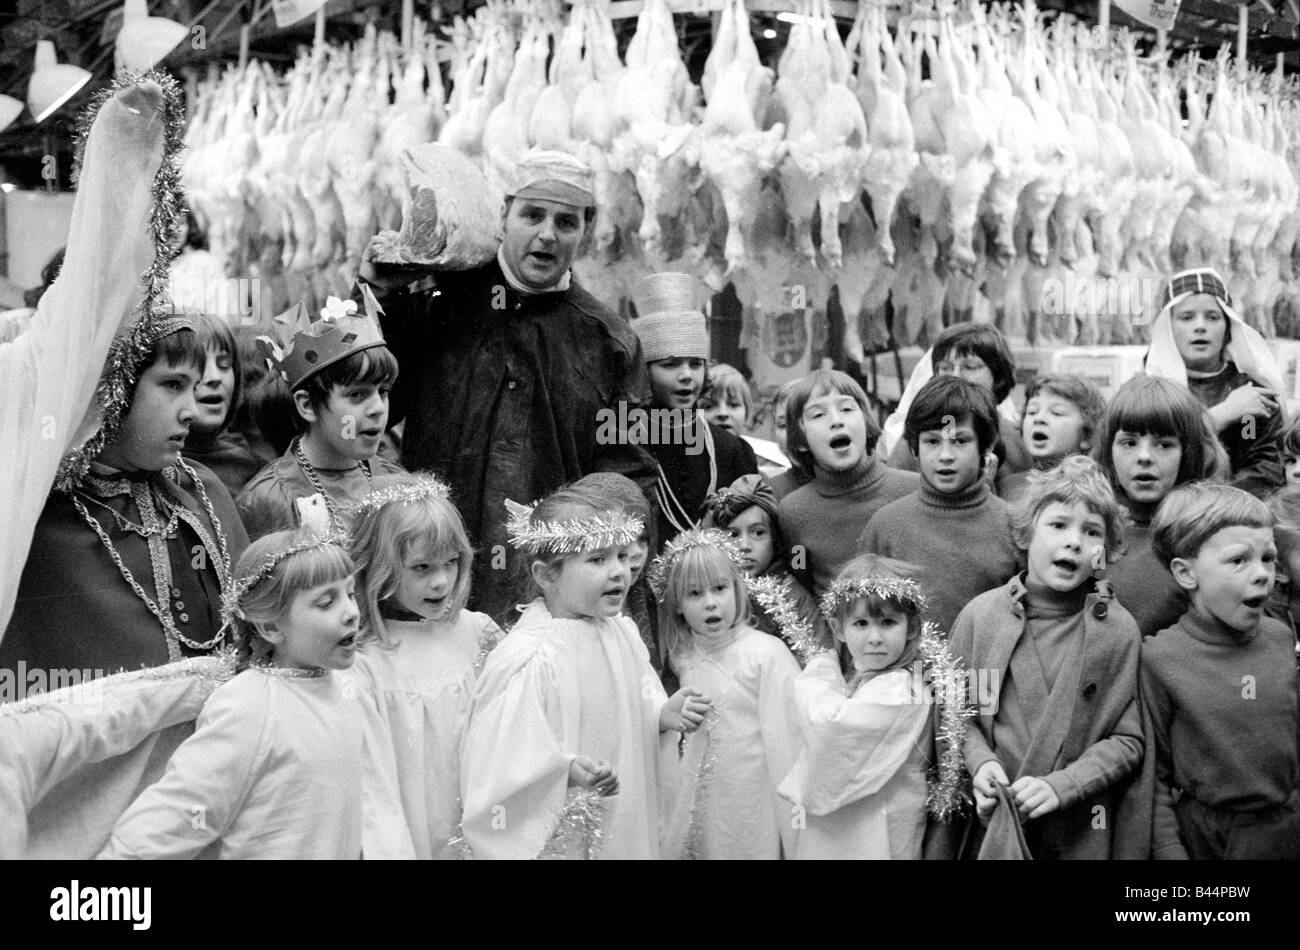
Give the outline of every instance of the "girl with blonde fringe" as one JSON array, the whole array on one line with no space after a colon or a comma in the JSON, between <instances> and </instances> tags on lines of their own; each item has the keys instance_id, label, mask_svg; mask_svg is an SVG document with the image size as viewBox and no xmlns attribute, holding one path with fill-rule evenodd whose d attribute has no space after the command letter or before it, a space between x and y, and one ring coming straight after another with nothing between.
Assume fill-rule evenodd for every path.
<instances>
[{"instance_id":1,"label":"girl with blonde fringe","mask_svg":"<svg viewBox=\"0 0 1300 950\"><path fill-rule=\"evenodd\" d=\"M459 785L461 744L476 679L489 652L504 634L487 615L464 609L469 596L473 554L461 517L449 497L449 487L431 475L377 479L375 489L356 509L350 550L357 564L359 601L366 634L357 663L358 681L366 711L366 768L363 803L363 855L368 859L449 859L457 856L449 841L456 835L460 819Z\"/></svg>"},{"instance_id":2,"label":"girl with blonde fringe","mask_svg":"<svg viewBox=\"0 0 1300 950\"><path fill-rule=\"evenodd\" d=\"M665 837L664 857L698 859L777 859L794 854L795 832L790 811L777 797L777 787L794 762L797 738L792 686L800 667L783 642L748 625L748 596L741 552L725 531L707 529L686 532L670 543L651 569L650 583L660 601L660 629L666 631L670 662L684 688L693 688L711 697L713 710L700 731L685 741L681 782Z\"/></svg>"}]
</instances>

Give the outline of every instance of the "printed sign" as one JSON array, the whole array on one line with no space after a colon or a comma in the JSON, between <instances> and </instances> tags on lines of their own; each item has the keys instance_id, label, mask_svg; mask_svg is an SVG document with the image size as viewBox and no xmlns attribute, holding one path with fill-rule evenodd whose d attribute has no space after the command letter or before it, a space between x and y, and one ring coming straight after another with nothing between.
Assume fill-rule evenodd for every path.
<instances>
[{"instance_id":1,"label":"printed sign","mask_svg":"<svg viewBox=\"0 0 1300 950\"><path fill-rule=\"evenodd\" d=\"M315 13L319 9L325 5L326 0L272 0L272 7L277 27L282 28L292 25Z\"/></svg>"},{"instance_id":2,"label":"printed sign","mask_svg":"<svg viewBox=\"0 0 1300 950\"><path fill-rule=\"evenodd\" d=\"M1177 16L1180 0L1115 0L1116 6L1130 16L1142 23L1157 29L1168 30L1172 28Z\"/></svg>"}]
</instances>

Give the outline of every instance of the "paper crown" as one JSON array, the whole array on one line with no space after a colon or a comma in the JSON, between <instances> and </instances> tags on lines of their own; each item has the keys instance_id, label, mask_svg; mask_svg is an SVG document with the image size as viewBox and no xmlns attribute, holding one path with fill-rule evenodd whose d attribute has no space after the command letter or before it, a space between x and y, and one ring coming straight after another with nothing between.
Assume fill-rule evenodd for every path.
<instances>
[{"instance_id":1,"label":"paper crown","mask_svg":"<svg viewBox=\"0 0 1300 950\"><path fill-rule=\"evenodd\" d=\"M330 296L318 319L312 319L302 300L286 313L276 316L275 321L292 330L292 339L282 353L277 353L272 345L272 362L291 390L295 390L313 374L355 353L386 344L378 323L378 315L383 312L369 288L363 284L362 290L365 314L358 313L355 301Z\"/></svg>"},{"instance_id":2,"label":"paper crown","mask_svg":"<svg viewBox=\"0 0 1300 950\"><path fill-rule=\"evenodd\" d=\"M692 276L681 272L664 272L647 276L637 283L630 293L638 315L632 326L642 344L644 359L648 362L671 357L708 359L709 353L709 339L704 315L693 304Z\"/></svg>"}]
</instances>

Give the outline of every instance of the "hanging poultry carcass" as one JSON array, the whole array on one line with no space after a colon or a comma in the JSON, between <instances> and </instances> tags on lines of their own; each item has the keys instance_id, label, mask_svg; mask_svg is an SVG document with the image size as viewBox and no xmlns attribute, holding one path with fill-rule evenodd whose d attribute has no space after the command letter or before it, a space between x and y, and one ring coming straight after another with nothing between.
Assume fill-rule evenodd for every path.
<instances>
[{"instance_id":1,"label":"hanging poultry carcass","mask_svg":"<svg viewBox=\"0 0 1300 950\"><path fill-rule=\"evenodd\" d=\"M327 164L333 193L337 199L344 227L344 257L339 283L349 286L356 277L367 242L379 225L375 210L380 200L374 189L378 170L377 154L380 137L380 117L388 108L387 70L384 65L385 56L372 26L353 51L349 84L340 117L322 131L323 158Z\"/></svg>"},{"instance_id":2,"label":"hanging poultry carcass","mask_svg":"<svg viewBox=\"0 0 1300 950\"><path fill-rule=\"evenodd\" d=\"M547 84L546 65L549 54L549 33L541 17L535 14L527 14L524 20L523 32L513 58L513 67L505 86L503 98L491 111L484 126L482 140L484 170L493 186L504 191L510 173L529 146L528 137L529 121L537 101Z\"/></svg>"},{"instance_id":3,"label":"hanging poultry carcass","mask_svg":"<svg viewBox=\"0 0 1300 950\"><path fill-rule=\"evenodd\" d=\"M471 157L482 155L484 133L490 115L504 97L507 82L512 74L515 42L503 5L490 1L478 10L469 27L471 34L471 55L466 59L463 72L453 77L453 84L448 104L448 118L438 135L438 142L458 149Z\"/></svg>"},{"instance_id":4,"label":"hanging poultry carcass","mask_svg":"<svg viewBox=\"0 0 1300 950\"><path fill-rule=\"evenodd\" d=\"M685 248L663 246L663 232L680 216L689 192L683 189L690 172L682 149L693 129L691 118L699 99L699 91L691 82L679 50L671 12L665 0L647 0L638 18L636 29L627 49L624 70L619 74L615 89L614 116L619 129L608 156L612 172L633 174L643 210L637 235L649 259L664 267Z\"/></svg>"},{"instance_id":5,"label":"hanging poultry carcass","mask_svg":"<svg viewBox=\"0 0 1300 950\"><path fill-rule=\"evenodd\" d=\"M819 211L821 253L829 267L838 268L843 260L839 234L840 208L855 202L861 190L862 169L867 157L867 128L861 105L849 87L849 59L824 0L801 0L801 19L791 34L791 42L779 65L775 91L784 106L786 123L786 154L779 168L787 209L791 216L797 249L811 262L817 262L812 239L812 215Z\"/></svg>"},{"instance_id":6,"label":"hanging poultry carcass","mask_svg":"<svg viewBox=\"0 0 1300 950\"><path fill-rule=\"evenodd\" d=\"M914 133L906 102L907 77L893 40L885 24L883 5L862 4L847 46L858 59L854 87L867 124L866 158L862 166L861 182L870 200L876 240L886 264L893 266L896 252L891 233L900 198L918 163Z\"/></svg>"},{"instance_id":7,"label":"hanging poultry carcass","mask_svg":"<svg viewBox=\"0 0 1300 950\"><path fill-rule=\"evenodd\" d=\"M314 239L311 249L310 273L318 299L347 293L351 284L335 271L345 258L346 227L341 203L336 192L328 158L337 138L348 134L349 125L344 112L353 75L349 51L340 49L328 56L321 80L321 93L325 101L316 118L301 130L297 183L299 193L309 208L314 221Z\"/></svg>"},{"instance_id":8,"label":"hanging poultry carcass","mask_svg":"<svg viewBox=\"0 0 1300 950\"><path fill-rule=\"evenodd\" d=\"M725 257L729 273L748 264L747 233L752 227L763 178L776 167L784 153L784 124L778 123L767 129L759 129L759 121L765 113L772 86L772 71L762 66L749 31L749 19L742 0L727 0L715 45L709 57L717 81L711 90L704 88L708 101L701 126L687 143L688 154L714 183L722 195L728 223ZM709 69L706 63L706 83Z\"/></svg>"},{"instance_id":9,"label":"hanging poultry carcass","mask_svg":"<svg viewBox=\"0 0 1300 950\"><path fill-rule=\"evenodd\" d=\"M392 228L400 224L400 209L406 185L401 162L401 153L419 145L435 141L446 118L443 85L436 54L437 44L434 37L426 35L423 21L417 19L413 25L411 49L407 51L405 65L395 83L395 95L391 106L385 101L378 115L379 134L374 153L374 181L377 227Z\"/></svg>"},{"instance_id":10,"label":"hanging poultry carcass","mask_svg":"<svg viewBox=\"0 0 1300 950\"><path fill-rule=\"evenodd\" d=\"M1014 230L1021 192L1040 174L1037 164L1039 127L1026 101L1014 93L1006 68L1011 54L1005 38L1012 26L995 12L991 23L977 3L972 8L978 54L979 76L978 93L990 117L994 132L992 157L993 173L981 203L981 217L991 238L990 254L998 266L1007 267L1015 256Z\"/></svg>"}]
</instances>

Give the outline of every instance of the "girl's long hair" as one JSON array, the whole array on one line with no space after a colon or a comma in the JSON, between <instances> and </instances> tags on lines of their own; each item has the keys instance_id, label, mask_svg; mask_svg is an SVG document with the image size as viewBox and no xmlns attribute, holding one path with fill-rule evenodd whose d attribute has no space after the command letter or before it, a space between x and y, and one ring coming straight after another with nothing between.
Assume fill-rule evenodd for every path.
<instances>
[{"instance_id":1,"label":"girl's long hair","mask_svg":"<svg viewBox=\"0 0 1300 950\"><path fill-rule=\"evenodd\" d=\"M1113 461L1113 442L1119 431L1178 438L1181 446L1181 460L1174 487L1196 479L1223 480L1229 473L1228 458L1200 402L1186 389L1164 378L1142 375L1129 380L1114 395L1102 420L1093 454L1111 481L1119 498L1126 501Z\"/></svg>"},{"instance_id":2,"label":"girl's long hair","mask_svg":"<svg viewBox=\"0 0 1300 950\"><path fill-rule=\"evenodd\" d=\"M470 596L473 552L459 512L447 497L429 497L406 501L394 501L378 507L364 508L354 520L349 551L357 566L357 594L363 628L366 632L362 642L376 641L384 649L396 648L381 612L381 604L396 595L407 559L415 553L435 561L455 556L458 564L457 578L448 599L446 622L455 622ZM419 476L394 476L375 480L374 490L378 491L407 484L419 484Z\"/></svg>"},{"instance_id":3,"label":"girl's long hair","mask_svg":"<svg viewBox=\"0 0 1300 950\"><path fill-rule=\"evenodd\" d=\"M665 633L665 647L669 655L684 653L693 643L693 635L679 607L691 589L705 589L715 583L731 583L734 592L736 612L734 624L738 626L746 624L749 618L749 601L747 584L743 573L722 550L707 544L688 549L679 556L668 572L664 597L659 606L660 628Z\"/></svg>"},{"instance_id":4,"label":"girl's long hair","mask_svg":"<svg viewBox=\"0 0 1300 950\"><path fill-rule=\"evenodd\" d=\"M338 544L327 544L289 555L280 560L243 594L239 601L239 612L232 619L239 670L252 664L270 662L275 647L261 635L260 625L280 622L297 592L345 579L356 572L350 555ZM314 534L306 529L271 533L252 542L240 558L235 571L235 583L261 572L264 565L289 547L311 540Z\"/></svg>"}]
</instances>

